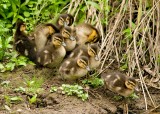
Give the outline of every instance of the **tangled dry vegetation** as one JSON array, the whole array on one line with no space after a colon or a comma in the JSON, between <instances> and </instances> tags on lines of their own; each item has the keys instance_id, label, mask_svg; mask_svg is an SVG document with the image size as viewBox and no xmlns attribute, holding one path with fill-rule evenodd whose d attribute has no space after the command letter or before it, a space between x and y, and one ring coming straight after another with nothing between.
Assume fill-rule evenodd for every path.
<instances>
[{"instance_id":1,"label":"tangled dry vegetation","mask_svg":"<svg viewBox=\"0 0 160 114\"><path fill-rule=\"evenodd\" d=\"M155 103L148 89L150 86L160 90L160 77L159 73L160 69L159 64L160 66L160 22L160 0L149 0L145 1L141 0L137 1L138 0L127 0L129 1L124 0L120 1L120 0L113 1L103 0L98 0L95 2L89 2L85 0L72 0L69 6L68 13L75 15L75 19L77 19L77 14L79 14L81 5L85 4L87 6L86 21L96 26L100 31L102 38L100 45L101 48L99 53L101 58L102 63L101 66L101 70L108 68L120 69L125 72L129 75L138 78L139 83L143 93L145 102L146 109L148 109L147 100L150 100L155 108L158 104ZM147 95L149 98L147 99Z\"/></svg>"}]
</instances>

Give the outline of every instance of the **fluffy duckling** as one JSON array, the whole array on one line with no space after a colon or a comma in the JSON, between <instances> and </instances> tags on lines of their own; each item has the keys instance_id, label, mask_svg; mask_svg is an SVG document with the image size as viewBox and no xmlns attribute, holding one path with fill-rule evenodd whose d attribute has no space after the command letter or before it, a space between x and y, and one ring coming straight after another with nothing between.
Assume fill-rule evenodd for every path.
<instances>
[{"instance_id":1,"label":"fluffy duckling","mask_svg":"<svg viewBox=\"0 0 160 114\"><path fill-rule=\"evenodd\" d=\"M54 33L56 34L52 35L52 42L51 40L50 44L46 45L42 50L37 53L37 62L41 65L49 67L49 68L58 67L62 61L66 54L66 51L64 47L62 46L65 46L64 39L60 33Z\"/></svg>"},{"instance_id":2,"label":"fluffy duckling","mask_svg":"<svg viewBox=\"0 0 160 114\"><path fill-rule=\"evenodd\" d=\"M65 26L67 27L63 27L60 32L64 38L64 41L66 45L65 47L66 51L72 51L76 46L75 32L75 30L70 28L69 26Z\"/></svg>"},{"instance_id":3,"label":"fluffy duckling","mask_svg":"<svg viewBox=\"0 0 160 114\"><path fill-rule=\"evenodd\" d=\"M92 43L90 42L94 43L98 41L99 41L100 37L99 33L97 29L91 25L86 23L83 23L76 26L76 28L77 43L79 45L87 43Z\"/></svg>"},{"instance_id":4,"label":"fluffy duckling","mask_svg":"<svg viewBox=\"0 0 160 114\"><path fill-rule=\"evenodd\" d=\"M84 56L81 56L77 58L67 58L61 65L59 69L60 75L61 75L63 79L68 80L75 80L80 78L86 75L89 70L90 72L90 69L88 65L88 57Z\"/></svg>"},{"instance_id":5,"label":"fluffy duckling","mask_svg":"<svg viewBox=\"0 0 160 114\"><path fill-rule=\"evenodd\" d=\"M101 78L103 79L105 83L105 87L110 90L121 95L125 97L127 97L133 93L135 89L137 84L135 79L130 77L128 77L125 75L119 72L105 73L105 72L101 74Z\"/></svg>"},{"instance_id":6,"label":"fluffy duckling","mask_svg":"<svg viewBox=\"0 0 160 114\"><path fill-rule=\"evenodd\" d=\"M22 55L28 57L31 61L35 61L36 59L36 48L35 43L31 40L30 40L29 36L25 33L26 27L25 23L23 21L19 20L18 19L16 26L17 26L16 31L14 37L14 48Z\"/></svg>"},{"instance_id":7,"label":"fluffy duckling","mask_svg":"<svg viewBox=\"0 0 160 114\"><path fill-rule=\"evenodd\" d=\"M74 20L73 16L69 14L61 14L58 19L56 23L57 27L60 29L65 26L71 26L73 24Z\"/></svg>"},{"instance_id":8,"label":"fluffy duckling","mask_svg":"<svg viewBox=\"0 0 160 114\"><path fill-rule=\"evenodd\" d=\"M100 65L100 61L98 56L99 48L97 44L95 42L94 44L82 45L78 46L77 48L73 50L71 54L68 56L71 58L76 58L80 56L87 56L89 59L89 65L91 69L95 69Z\"/></svg>"},{"instance_id":9,"label":"fluffy duckling","mask_svg":"<svg viewBox=\"0 0 160 114\"><path fill-rule=\"evenodd\" d=\"M58 31L57 27L50 23L46 23L48 24L44 24L38 25L30 36L33 36L34 38L37 49L37 51L39 51L43 49L47 43L47 41L48 41L50 36L55 33L59 32L59 29Z\"/></svg>"}]
</instances>

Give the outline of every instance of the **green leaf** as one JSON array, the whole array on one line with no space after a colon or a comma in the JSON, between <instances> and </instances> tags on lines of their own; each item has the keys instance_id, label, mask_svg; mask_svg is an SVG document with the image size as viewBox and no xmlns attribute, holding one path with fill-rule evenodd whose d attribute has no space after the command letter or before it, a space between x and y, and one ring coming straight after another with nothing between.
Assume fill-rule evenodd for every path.
<instances>
[{"instance_id":1,"label":"green leaf","mask_svg":"<svg viewBox=\"0 0 160 114\"><path fill-rule=\"evenodd\" d=\"M20 88L15 88L14 91L19 92L26 92L26 89L22 87L18 87Z\"/></svg>"},{"instance_id":2,"label":"green leaf","mask_svg":"<svg viewBox=\"0 0 160 114\"><path fill-rule=\"evenodd\" d=\"M23 13L25 17L29 17L30 15L30 13L25 11L24 13Z\"/></svg>"},{"instance_id":3,"label":"green leaf","mask_svg":"<svg viewBox=\"0 0 160 114\"><path fill-rule=\"evenodd\" d=\"M21 4L20 8L21 7L26 6L29 2L31 0L25 0L25 2Z\"/></svg>"},{"instance_id":4,"label":"green leaf","mask_svg":"<svg viewBox=\"0 0 160 114\"><path fill-rule=\"evenodd\" d=\"M57 87L53 86L52 86L50 90L51 94L52 93L57 91Z\"/></svg>"},{"instance_id":5,"label":"green leaf","mask_svg":"<svg viewBox=\"0 0 160 114\"><path fill-rule=\"evenodd\" d=\"M9 18L13 16L14 14L14 12L10 12L7 16L7 18Z\"/></svg>"},{"instance_id":6,"label":"green leaf","mask_svg":"<svg viewBox=\"0 0 160 114\"><path fill-rule=\"evenodd\" d=\"M9 86L10 82L11 81L4 81L0 84L3 86Z\"/></svg>"},{"instance_id":7,"label":"green leaf","mask_svg":"<svg viewBox=\"0 0 160 114\"><path fill-rule=\"evenodd\" d=\"M17 10L16 4L12 1L12 9L14 13L17 12L18 8Z\"/></svg>"},{"instance_id":8,"label":"green leaf","mask_svg":"<svg viewBox=\"0 0 160 114\"><path fill-rule=\"evenodd\" d=\"M11 97L10 100L13 101L22 101L22 98L17 96L15 97Z\"/></svg>"},{"instance_id":9,"label":"green leaf","mask_svg":"<svg viewBox=\"0 0 160 114\"><path fill-rule=\"evenodd\" d=\"M100 10L100 5L98 3L91 1L87 1L87 5L88 4L92 6L98 10Z\"/></svg>"},{"instance_id":10,"label":"green leaf","mask_svg":"<svg viewBox=\"0 0 160 114\"><path fill-rule=\"evenodd\" d=\"M37 94L36 94L30 99L29 100L30 105L31 104L36 103L37 99Z\"/></svg>"}]
</instances>

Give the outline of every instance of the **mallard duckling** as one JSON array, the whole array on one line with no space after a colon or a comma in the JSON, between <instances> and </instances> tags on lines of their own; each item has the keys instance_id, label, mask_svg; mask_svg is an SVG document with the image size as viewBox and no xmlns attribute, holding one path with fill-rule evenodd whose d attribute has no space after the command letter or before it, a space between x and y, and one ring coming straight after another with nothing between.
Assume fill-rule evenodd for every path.
<instances>
[{"instance_id":1,"label":"mallard duckling","mask_svg":"<svg viewBox=\"0 0 160 114\"><path fill-rule=\"evenodd\" d=\"M75 80L80 78L86 75L89 70L90 72L90 69L88 65L89 65L88 62L88 57L84 56L81 56L77 58L67 58L61 65L59 69L60 74L63 79L68 80Z\"/></svg>"},{"instance_id":2,"label":"mallard duckling","mask_svg":"<svg viewBox=\"0 0 160 114\"><path fill-rule=\"evenodd\" d=\"M16 26L17 26L16 31L14 37L14 48L22 55L28 57L31 61L35 61L36 57L36 48L35 43L31 40L30 40L29 36L25 33L26 27L25 23L23 21L19 20L18 19Z\"/></svg>"},{"instance_id":3,"label":"mallard duckling","mask_svg":"<svg viewBox=\"0 0 160 114\"><path fill-rule=\"evenodd\" d=\"M90 42L94 43L98 41L99 41L100 37L99 33L97 29L91 25L86 23L83 23L76 26L76 28L77 43L79 45L87 43L92 43Z\"/></svg>"},{"instance_id":4,"label":"mallard duckling","mask_svg":"<svg viewBox=\"0 0 160 114\"><path fill-rule=\"evenodd\" d=\"M41 65L49 67L49 68L58 67L62 61L66 54L66 51L64 47L62 46L65 46L64 39L60 33L54 33L56 34L52 35L52 42L51 40L50 44L46 45L42 50L37 53L37 62Z\"/></svg>"},{"instance_id":5,"label":"mallard duckling","mask_svg":"<svg viewBox=\"0 0 160 114\"><path fill-rule=\"evenodd\" d=\"M64 37L64 41L66 44L65 48L67 52L68 51L72 51L76 46L75 32L73 28L72 30L69 26L65 26L67 27L63 27L60 32L61 32L62 36Z\"/></svg>"},{"instance_id":6,"label":"mallard duckling","mask_svg":"<svg viewBox=\"0 0 160 114\"><path fill-rule=\"evenodd\" d=\"M74 20L73 16L69 14L61 14L58 19L56 23L57 27L60 29L65 26L71 26L73 24Z\"/></svg>"},{"instance_id":7,"label":"mallard duckling","mask_svg":"<svg viewBox=\"0 0 160 114\"><path fill-rule=\"evenodd\" d=\"M37 49L37 51L39 51L43 49L47 43L49 39L50 36L55 33L59 32L59 29L58 31L57 27L50 23L46 23L48 24L42 24L38 25L30 36L33 36L34 38Z\"/></svg>"},{"instance_id":8,"label":"mallard duckling","mask_svg":"<svg viewBox=\"0 0 160 114\"><path fill-rule=\"evenodd\" d=\"M125 97L127 97L133 93L135 89L137 84L135 79L131 77L127 77L127 76L119 72L105 73L105 72L101 74L101 78L103 79L105 83L105 87L110 90L121 95Z\"/></svg>"},{"instance_id":9,"label":"mallard duckling","mask_svg":"<svg viewBox=\"0 0 160 114\"><path fill-rule=\"evenodd\" d=\"M78 46L77 48L73 50L71 54L68 56L71 58L75 58L81 56L87 56L89 59L89 65L91 69L95 69L96 68L100 65L100 61L98 56L99 48L97 44L95 42L94 44L82 45Z\"/></svg>"}]
</instances>

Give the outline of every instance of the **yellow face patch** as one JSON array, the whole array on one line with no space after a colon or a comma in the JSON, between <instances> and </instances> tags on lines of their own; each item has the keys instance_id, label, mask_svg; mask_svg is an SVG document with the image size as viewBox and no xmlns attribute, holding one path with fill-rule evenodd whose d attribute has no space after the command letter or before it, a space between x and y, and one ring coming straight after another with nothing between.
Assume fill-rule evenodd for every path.
<instances>
[{"instance_id":1,"label":"yellow face patch","mask_svg":"<svg viewBox=\"0 0 160 114\"><path fill-rule=\"evenodd\" d=\"M58 21L58 24L62 26L64 25L64 20L61 16Z\"/></svg>"},{"instance_id":2,"label":"yellow face patch","mask_svg":"<svg viewBox=\"0 0 160 114\"><path fill-rule=\"evenodd\" d=\"M95 40L97 36L97 34L96 30L92 30L92 32L89 36L88 38L88 42L91 42Z\"/></svg>"},{"instance_id":3,"label":"yellow face patch","mask_svg":"<svg viewBox=\"0 0 160 114\"><path fill-rule=\"evenodd\" d=\"M67 15L66 22L68 26L70 22L70 17L68 16Z\"/></svg>"},{"instance_id":4,"label":"yellow face patch","mask_svg":"<svg viewBox=\"0 0 160 114\"><path fill-rule=\"evenodd\" d=\"M50 35L56 32L55 31L53 28L54 27L48 26L49 32Z\"/></svg>"},{"instance_id":5,"label":"yellow face patch","mask_svg":"<svg viewBox=\"0 0 160 114\"><path fill-rule=\"evenodd\" d=\"M84 60L80 59L78 59L77 63L79 67L84 68L85 69L87 65L87 64Z\"/></svg>"},{"instance_id":6,"label":"yellow face patch","mask_svg":"<svg viewBox=\"0 0 160 114\"><path fill-rule=\"evenodd\" d=\"M64 38L69 38L70 37L70 33L64 29L63 28L62 35Z\"/></svg>"},{"instance_id":7,"label":"yellow face patch","mask_svg":"<svg viewBox=\"0 0 160 114\"><path fill-rule=\"evenodd\" d=\"M20 31L25 31L26 29L25 25L21 25L20 27Z\"/></svg>"},{"instance_id":8,"label":"yellow face patch","mask_svg":"<svg viewBox=\"0 0 160 114\"><path fill-rule=\"evenodd\" d=\"M135 83L130 81L126 81L125 84L127 88L133 90L135 87Z\"/></svg>"},{"instance_id":9,"label":"yellow face patch","mask_svg":"<svg viewBox=\"0 0 160 114\"><path fill-rule=\"evenodd\" d=\"M88 54L92 57L96 56L96 52L92 49L91 48L88 50Z\"/></svg>"},{"instance_id":10,"label":"yellow face patch","mask_svg":"<svg viewBox=\"0 0 160 114\"><path fill-rule=\"evenodd\" d=\"M62 44L62 40L60 38L56 37L55 37L52 42L54 44L52 45L59 46Z\"/></svg>"}]
</instances>

